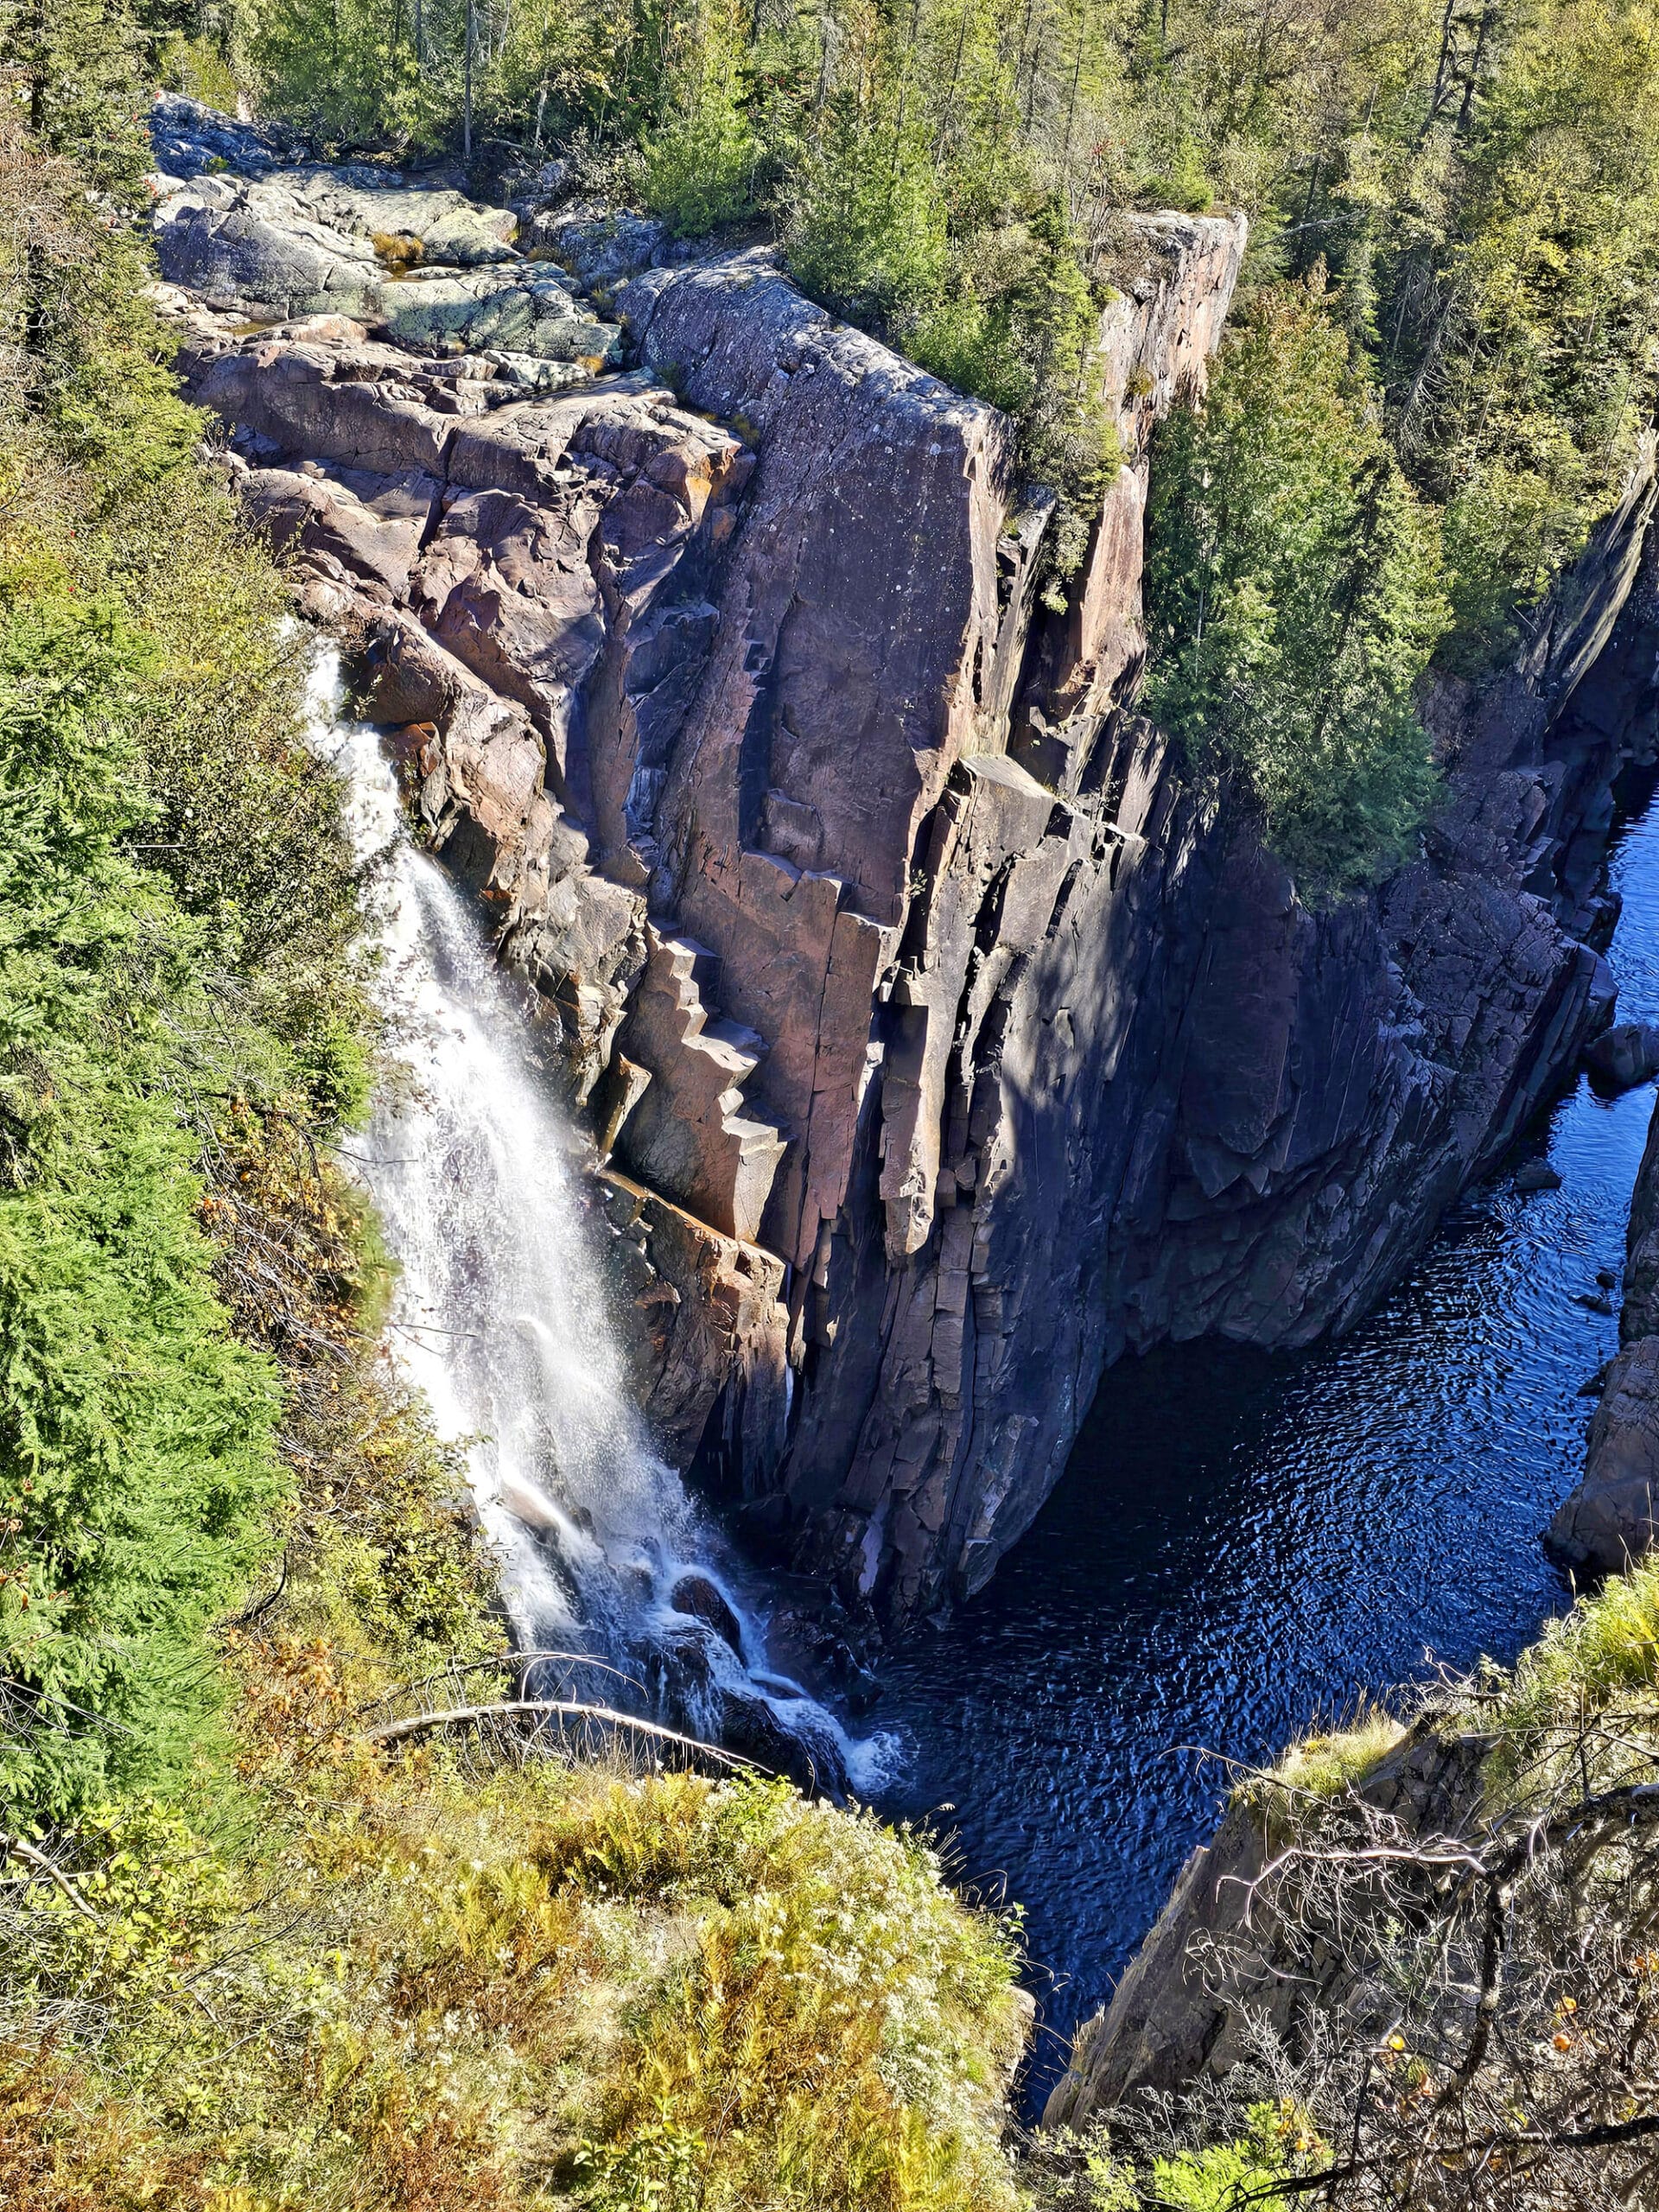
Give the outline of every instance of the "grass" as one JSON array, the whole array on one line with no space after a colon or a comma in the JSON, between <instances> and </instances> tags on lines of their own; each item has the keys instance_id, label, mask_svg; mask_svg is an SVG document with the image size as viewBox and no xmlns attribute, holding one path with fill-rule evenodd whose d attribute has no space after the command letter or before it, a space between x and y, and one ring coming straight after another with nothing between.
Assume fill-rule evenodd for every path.
<instances>
[{"instance_id":1,"label":"grass","mask_svg":"<svg viewBox=\"0 0 1659 2212\"><path fill-rule=\"evenodd\" d=\"M993 2212L1019 2201L1000 2141L1006 2080L1022 2044L1012 1929L954 1900L927 1840L804 1800L787 1785L537 1759L476 1776L429 1753L388 1763L340 1738L308 1764L280 1827L237 1863L207 1849L175 1814L132 1806L86 1828L67 1878L96 1922L46 1882L3 1908L10 1955L27 1961L0 2027L0 2200L25 2212L191 2203L220 2212L534 2205L906 2208ZM306 1738L328 1691L315 1654L295 1653L289 1732Z\"/></svg>"},{"instance_id":2,"label":"grass","mask_svg":"<svg viewBox=\"0 0 1659 2212\"><path fill-rule=\"evenodd\" d=\"M1549 1621L1510 1669L1484 1660L1465 1681L1425 1693L1420 1710L1445 1735L1463 1732L1491 1739L1483 1762L1490 1812L1500 1813L1518 1796L1546 1784L1567 1751L1578 1761L1578 1740L1587 1730L1596 1739L1588 1754L1600 1786L1610 1786L1609 1752L1624 1779L1624 1765L1652 1766L1659 1745L1653 1736L1652 1693L1659 1682L1659 1558L1649 1558L1579 1599L1567 1612ZM1363 1705L1345 1727L1313 1731L1290 1745L1270 1771L1240 1785L1249 1795L1268 1796L1293 1817L1298 1801L1332 1802L1359 1783L1404 1737L1408 1725L1378 1705Z\"/></svg>"},{"instance_id":3,"label":"grass","mask_svg":"<svg viewBox=\"0 0 1659 2212\"><path fill-rule=\"evenodd\" d=\"M1609 1580L1559 1618L1551 1621L1496 1688L1495 1723L1507 1733L1524 1735L1554 1724L1566 1708L1599 1710L1613 1704L1631 1690L1650 1690L1659 1681L1659 1560L1649 1558Z\"/></svg>"},{"instance_id":4,"label":"grass","mask_svg":"<svg viewBox=\"0 0 1659 2212\"><path fill-rule=\"evenodd\" d=\"M1310 1733L1289 1747L1272 1772L1272 1783L1286 1794L1331 1801L1357 1783L1403 1738L1404 1725L1380 1707L1363 1707L1351 1724L1342 1729Z\"/></svg>"},{"instance_id":5,"label":"grass","mask_svg":"<svg viewBox=\"0 0 1659 2212\"><path fill-rule=\"evenodd\" d=\"M1659 1559L1649 1558L1578 1601L1567 1613L1550 1622L1510 1671L1484 1664L1466 1687L1461 1705L1465 1723L1495 1738L1484 1765L1489 1808L1495 1815L1571 1785L1599 1789L1651 1779L1659 1749L1653 1694L1659 1682Z\"/></svg>"}]
</instances>

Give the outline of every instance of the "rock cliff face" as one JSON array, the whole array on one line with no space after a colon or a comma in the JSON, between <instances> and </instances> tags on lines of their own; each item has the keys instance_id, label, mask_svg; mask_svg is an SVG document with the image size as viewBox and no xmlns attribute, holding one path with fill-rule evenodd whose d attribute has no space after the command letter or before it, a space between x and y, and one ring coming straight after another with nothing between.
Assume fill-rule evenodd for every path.
<instances>
[{"instance_id":1,"label":"rock cliff face","mask_svg":"<svg viewBox=\"0 0 1659 2212\"><path fill-rule=\"evenodd\" d=\"M1656 1110L1637 1179L1629 1230L1624 1300L1620 1315L1620 1348L1607 1370L1589 1435L1584 1479L1555 1516L1547 1539L1551 1552L1582 1576L1615 1573L1652 1549L1659 1527L1655 1504L1659 1498L1659 1114Z\"/></svg>"},{"instance_id":2,"label":"rock cliff face","mask_svg":"<svg viewBox=\"0 0 1659 2212\"><path fill-rule=\"evenodd\" d=\"M308 609L357 637L371 713L396 728L435 843L497 914L504 953L543 993L549 1046L612 1166L607 1200L639 1323L641 1385L669 1446L722 1483L798 1559L893 1620L978 1588L1047 1495L1107 1363L1167 1335L1295 1344L1353 1319L1421 1243L1457 1190L1494 1162L1611 1005L1592 937L1607 787L1653 674L1624 609L1644 555L1654 490L1643 477L1518 667L1493 691L1434 702L1450 794L1422 857L1371 899L1311 912L1238 813L1224 814L1133 710L1149 432L1218 341L1244 241L1237 221L1126 218L1103 270L1102 372L1125 454L1063 615L1034 594L1051 500L1016 484L1008 424L804 302L763 253L640 267L663 247L652 226L483 211L382 172L286 169L265 147L238 177L162 181L156 223L195 395L225 421L242 493L295 557ZM522 240L620 287L608 323L545 263L518 258ZM188 117L175 113L169 160L189 169Z\"/></svg>"},{"instance_id":3,"label":"rock cliff face","mask_svg":"<svg viewBox=\"0 0 1659 2212\"><path fill-rule=\"evenodd\" d=\"M1115 1990L1110 2005L1078 2030L1066 2072L1051 2093L1043 2114L1045 2126L1075 2127L1145 2091L1179 2091L1205 2074L1219 2079L1248 2054L1236 1988L1221 1992L1211 1965L1248 1928L1257 1940L1259 1967L1248 1997L1281 2037L1294 2043L1298 2021L1365 2002L1357 1977L1333 1950L1319 1978L1310 1982L1306 1955L1294 1967L1259 1896L1250 1889L1287 1840L1285 1824L1243 1792L1230 1805L1211 1841L1192 1853L1157 1922ZM1360 1798L1412 1836L1458 1838L1478 1833L1482 1798L1482 1763L1490 1744L1427 1716L1355 1783Z\"/></svg>"}]
</instances>

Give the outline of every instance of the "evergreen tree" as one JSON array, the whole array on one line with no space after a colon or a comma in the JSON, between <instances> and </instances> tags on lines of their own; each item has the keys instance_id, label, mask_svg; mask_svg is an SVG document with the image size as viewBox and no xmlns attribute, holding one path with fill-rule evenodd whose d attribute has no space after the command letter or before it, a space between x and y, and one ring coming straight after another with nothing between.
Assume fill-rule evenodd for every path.
<instances>
[{"instance_id":1,"label":"evergreen tree","mask_svg":"<svg viewBox=\"0 0 1659 2212\"><path fill-rule=\"evenodd\" d=\"M1264 295L1224 348L1203 408L1178 413L1160 435L1154 474L1147 596L1151 658L1145 702L1202 769L1239 776L1261 808L1269 838L1309 893L1344 890L1405 855L1429 798L1432 768L1414 692L1446 620L1434 518L1413 495L1348 365L1346 344L1317 294L1293 288Z\"/></svg>"}]
</instances>

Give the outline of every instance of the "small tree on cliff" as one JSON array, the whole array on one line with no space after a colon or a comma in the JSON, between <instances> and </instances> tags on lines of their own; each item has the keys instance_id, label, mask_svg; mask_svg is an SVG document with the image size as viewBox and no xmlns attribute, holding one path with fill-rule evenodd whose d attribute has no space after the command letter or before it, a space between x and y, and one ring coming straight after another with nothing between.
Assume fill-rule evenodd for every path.
<instances>
[{"instance_id":1,"label":"small tree on cliff","mask_svg":"<svg viewBox=\"0 0 1659 2212\"><path fill-rule=\"evenodd\" d=\"M1316 286L1272 290L1255 304L1224 349L1204 405L1176 414L1161 435L1154 461L1147 575L1150 662L1146 702L1202 770L1237 774L1261 804L1272 844L1309 890L1349 889L1381 874L1405 855L1432 795L1433 771L1414 691L1447 620L1434 519L1406 483Z\"/></svg>"}]
</instances>

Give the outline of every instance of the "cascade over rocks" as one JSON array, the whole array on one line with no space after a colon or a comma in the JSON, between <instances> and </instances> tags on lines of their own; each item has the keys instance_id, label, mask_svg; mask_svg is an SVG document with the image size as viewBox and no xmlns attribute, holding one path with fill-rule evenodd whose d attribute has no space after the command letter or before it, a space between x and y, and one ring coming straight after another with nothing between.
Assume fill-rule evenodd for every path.
<instances>
[{"instance_id":1,"label":"cascade over rocks","mask_svg":"<svg viewBox=\"0 0 1659 2212\"><path fill-rule=\"evenodd\" d=\"M762 251L690 260L636 219L526 208L521 225L383 173L283 166L264 148L237 174L162 181L157 226L193 391L225 422L240 493L293 556L306 610L356 640L369 709L397 738L435 844L497 914L503 954L543 994L547 1035L608 1162L604 1198L638 1324L639 1389L668 1451L699 1463L853 1607L899 1621L981 1587L1052 1487L1105 1366L1128 1349L1206 1332L1284 1347L1351 1324L1416 1252L1460 1188L1493 1166L1612 1010L1598 887L1614 775L1652 698L1650 469L1635 482L1516 666L1482 692L1446 683L1431 703L1448 797L1419 858L1373 895L1312 910L1237 808L1223 808L1134 708L1150 433L1180 391L1201 385L1238 274L1242 219L1126 215L1103 255L1101 374L1123 454L1063 615L1036 594L1052 496L1016 480L1011 425L807 302ZM620 288L611 322L580 296L580 277L515 258L521 239ZM174 102L158 146L188 137Z\"/></svg>"}]
</instances>

